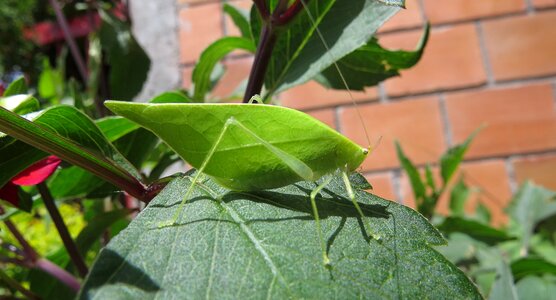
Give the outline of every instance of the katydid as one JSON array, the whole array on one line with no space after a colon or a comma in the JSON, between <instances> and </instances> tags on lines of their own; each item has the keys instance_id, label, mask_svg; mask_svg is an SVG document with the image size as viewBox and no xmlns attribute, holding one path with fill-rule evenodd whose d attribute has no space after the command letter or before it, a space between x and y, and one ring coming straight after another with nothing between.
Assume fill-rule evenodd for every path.
<instances>
[{"instance_id":1,"label":"katydid","mask_svg":"<svg viewBox=\"0 0 556 300\"><path fill-rule=\"evenodd\" d=\"M367 233L376 239L355 197L347 175L359 167L369 153L371 149L362 147L307 114L288 108L263 104L166 104L146 104L111 101L105 101L106 106L115 113L133 121L157 135L197 171L170 225L176 222L201 174L206 174L228 189L239 191L255 191L285 186L302 180L315 181L328 175L311 193L310 198L325 266L330 263L326 250L315 199L318 194L330 181L332 173L340 170L350 199L364 222ZM354 103L353 98L338 66L335 65ZM316 31L327 49L329 48L317 26ZM306 10L312 22L315 23L308 10ZM302 5L306 8L305 1L301 0ZM252 100L260 98L256 95Z\"/></svg>"},{"instance_id":2,"label":"katydid","mask_svg":"<svg viewBox=\"0 0 556 300\"><path fill-rule=\"evenodd\" d=\"M363 148L321 122L302 112L279 106L260 104L151 104L111 101L106 101L105 105L115 113L133 121L157 135L187 162L198 170L171 223L176 221L193 188L198 181L200 174L206 174L224 187L238 191L254 191L284 186L303 180L314 181L339 169L345 174L358 168L369 152L369 148ZM321 185L310 197L324 251L324 245L315 200L317 194L325 185ZM350 198L363 219L363 214L349 186L349 181L345 180ZM328 258L323 251L324 262L328 264Z\"/></svg>"}]
</instances>

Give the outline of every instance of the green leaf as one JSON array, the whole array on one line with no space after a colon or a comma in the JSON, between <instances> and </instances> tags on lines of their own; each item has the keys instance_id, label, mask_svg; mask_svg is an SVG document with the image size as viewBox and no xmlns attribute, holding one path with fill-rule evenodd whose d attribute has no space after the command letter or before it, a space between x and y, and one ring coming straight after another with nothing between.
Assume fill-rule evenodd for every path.
<instances>
[{"instance_id":1,"label":"green leaf","mask_svg":"<svg viewBox=\"0 0 556 300\"><path fill-rule=\"evenodd\" d=\"M356 196L375 231L383 238L379 241L367 239L357 213L348 199L340 177L336 177L317 198L322 225L332 265L329 269L323 266L321 252L308 195L317 184L304 182L278 189L258 192L234 192L223 189L210 180L195 188L192 197L175 226L158 228L157 223L170 220L188 187L189 179L179 178L171 182L128 227L112 240L100 254L84 284L79 296L81 299L122 297L131 298L173 298L262 299L307 298L318 299L341 298L420 298L435 297L447 299L481 299L477 289L461 271L430 247L444 243L442 236L421 216L408 208L357 190Z\"/></svg>"},{"instance_id":2,"label":"green leaf","mask_svg":"<svg viewBox=\"0 0 556 300\"><path fill-rule=\"evenodd\" d=\"M450 197L449 208L450 206L450 213L454 216L460 217L464 217L466 213L465 210L465 204L470 194L470 190L463 179L461 177L451 190Z\"/></svg>"},{"instance_id":3,"label":"green leaf","mask_svg":"<svg viewBox=\"0 0 556 300\"><path fill-rule=\"evenodd\" d=\"M249 21L249 16L248 12L242 10L234 6L227 3L224 3L223 7L223 11L228 14L234 23L240 31L242 37L247 39L254 40L252 35L250 26Z\"/></svg>"},{"instance_id":4,"label":"green leaf","mask_svg":"<svg viewBox=\"0 0 556 300\"><path fill-rule=\"evenodd\" d=\"M504 231L496 229L473 220L470 220L458 217L447 217L437 228L446 234L450 234L456 232L464 233L477 240L493 246L498 243L514 239L514 237L510 236Z\"/></svg>"},{"instance_id":5,"label":"green leaf","mask_svg":"<svg viewBox=\"0 0 556 300\"><path fill-rule=\"evenodd\" d=\"M556 277L550 276L539 277L533 276L529 276L519 281L516 285L518 297L525 300L529 299L540 300L551 300L556 294Z\"/></svg>"},{"instance_id":6,"label":"green leaf","mask_svg":"<svg viewBox=\"0 0 556 300\"><path fill-rule=\"evenodd\" d=\"M38 93L41 98L54 100L55 102L59 101L63 94L63 90L64 82L61 73L57 70L51 67L49 62L46 58L43 62L43 69L39 77L38 86Z\"/></svg>"},{"instance_id":7,"label":"green leaf","mask_svg":"<svg viewBox=\"0 0 556 300\"><path fill-rule=\"evenodd\" d=\"M27 94L28 89L27 84L25 78L22 76L15 80L10 83L10 84L4 92L2 96L4 97L8 97L16 95L25 94Z\"/></svg>"},{"instance_id":8,"label":"green leaf","mask_svg":"<svg viewBox=\"0 0 556 300\"><path fill-rule=\"evenodd\" d=\"M429 37L430 26L427 24L424 34L415 51L392 51L382 48L374 37L366 44L337 61L337 67L333 65L322 71L320 75L315 78L317 82L328 88L337 89L346 89L346 83L350 90L363 90L367 87L373 86L384 80L394 76L398 76L400 70L411 68L418 63L421 58ZM338 68L344 78L341 77Z\"/></svg>"},{"instance_id":9,"label":"green leaf","mask_svg":"<svg viewBox=\"0 0 556 300\"><path fill-rule=\"evenodd\" d=\"M312 18L304 11L300 12L298 16L286 27L279 31L265 79L265 85L268 91L264 98L269 98L273 95L292 87L306 82L312 79L337 61L366 44L382 24L398 11L398 7L387 6L375 0L354 0L350 1L330 0L323 0L319 1L308 1L307 4ZM259 37L262 24L260 17L251 14L251 25L254 37ZM316 31L317 26L330 50L326 48Z\"/></svg>"},{"instance_id":10,"label":"green leaf","mask_svg":"<svg viewBox=\"0 0 556 300\"><path fill-rule=\"evenodd\" d=\"M168 92L165 92L157 96L149 101L151 103L193 103L193 100L188 97L184 92L180 91L172 91Z\"/></svg>"},{"instance_id":11,"label":"green leaf","mask_svg":"<svg viewBox=\"0 0 556 300\"><path fill-rule=\"evenodd\" d=\"M498 268L497 274L497 278L492 288L488 300L518 300L517 293L511 271L509 267L506 262L502 261Z\"/></svg>"},{"instance_id":12,"label":"green leaf","mask_svg":"<svg viewBox=\"0 0 556 300\"><path fill-rule=\"evenodd\" d=\"M88 222L87 226L83 228L76 238L75 242L79 252L85 258L88 252L93 246L102 236L106 230L110 228L113 224L129 215L129 210L115 210L96 215L93 219ZM49 275L36 270L32 270L29 276L33 290L39 292L42 297L48 299L63 299L74 298L75 294L70 291L60 282ZM63 268L67 268L71 266L69 256L63 246L46 258Z\"/></svg>"},{"instance_id":13,"label":"green leaf","mask_svg":"<svg viewBox=\"0 0 556 300\"><path fill-rule=\"evenodd\" d=\"M423 181L422 181L419 173L416 168L413 164L405 155L399 143L396 140L396 149L398 158L403 168L409 177L413 192L417 203L422 202L425 197L425 187Z\"/></svg>"},{"instance_id":14,"label":"green leaf","mask_svg":"<svg viewBox=\"0 0 556 300\"><path fill-rule=\"evenodd\" d=\"M445 185L446 185L451 178L454 173L457 169L464 155L473 139L477 135L481 128L479 128L472 133L463 143L455 146L451 148L442 156L440 160L440 164L441 176Z\"/></svg>"},{"instance_id":15,"label":"green leaf","mask_svg":"<svg viewBox=\"0 0 556 300\"><path fill-rule=\"evenodd\" d=\"M100 10L100 15L103 22L100 31L99 35L103 50L107 51L108 63L111 66L109 75L109 79L111 96L116 99L126 100L130 100L141 91L144 82L146 81L151 62L148 56L132 35L130 25L119 19L112 14L104 10Z\"/></svg>"},{"instance_id":16,"label":"green leaf","mask_svg":"<svg viewBox=\"0 0 556 300\"><path fill-rule=\"evenodd\" d=\"M8 135L0 138L0 156L9 158L0 162L0 168L5 171L0 173L0 186L5 184L8 180L33 163L48 155L34 146L58 156L62 159L86 169L101 177L116 181L120 187L140 198L143 192L140 188L140 174L106 139L102 133L88 117L73 107L67 106L57 106L26 116L35 121L32 123L0 107L0 130L20 139L18 141Z\"/></svg>"},{"instance_id":17,"label":"green leaf","mask_svg":"<svg viewBox=\"0 0 556 300\"><path fill-rule=\"evenodd\" d=\"M13 95L8 97L0 98L0 106L5 108L15 113L20 115L28 113L35 111L39 109L39 103L37 99L31 95L21 94L17 95Z\"/></svg>"},{"instance_id":18,"label":"green leaf","mask_svg":"<svg viewBox=\"0 0 556 300\"><path fill-rule=\"evenodd\" d=\"M549 274L556 275L556 265L546 261L546 260L539 258L529 257L525 257L513 262L511 265L511 269L514 277L518 280L530 275L538 275Z\"/></svg>"},{"instance_id":19,"label":"green leaf","mask_svg":"<svg viewBox=\"0 0 556 300\"><path fill-rule=\"evenodd\" d=\"M86 197L92 192L104 186L104 193L97 193L93 196L98 197L105 196L115 191L115 189L111 184L105 185L105 181L79 167L71 166L55 173L53 177L49 180L48 186L54 198L60 200L69 198ZM111 116L94 121L109 142L114 142L123 137L136 131L140 126L124 118L116 116Z\"/></svg>"},{"instance_id":20,"label":"green leaf","mask_svg":"<svg viewBox=\"0 0 556 300\"><path fill-rule=\"evenodd\" d=\"M537 224L547 218L556 214L556 193L554 192L535 185L528 181L527 180L520 188L512 200L508 208L511 224L516 232L519 236L522 242L522 248L526 250L529 246L530 239Z\"/></svg>"},{"instance_id":21,"label":"green leaf","mask_svg":"<svg viewBox=\"0 0 556 300\"><path fill-rule=\"evenodd\" d=\"M216 41L204 50L198 62L193 71L192 78L194 85L194 92L193 99L199 101L203 101L206 94L212 86L211 75L218 62L231 52L238 49L242 49L254 53L256 49L253 40L241 37L226 37Z\"/></svg>"}]
</instances>

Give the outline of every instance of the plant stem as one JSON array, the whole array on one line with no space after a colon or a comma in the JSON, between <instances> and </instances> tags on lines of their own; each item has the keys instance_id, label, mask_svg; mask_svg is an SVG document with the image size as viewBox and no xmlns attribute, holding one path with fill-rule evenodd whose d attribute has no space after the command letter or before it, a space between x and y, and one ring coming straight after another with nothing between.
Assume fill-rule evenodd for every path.
<instances>
[{"instance_id":1,"label":"plant stem","mask_svg":"<svg viewBox=\"0 0 556 300\"><path fill-rule=\"evenodd\" d=\"M124 190L132 196L146 203L152 200L147 197L147 186L134 177L114 162L104 157L86 150L68 139L62 137L1 107L0 108L0 131L20 140L45 152L53 154L70 163L80 167Z\"/></svg>"},{"instance_id":2,"label":"plant stem","mask_svg":"<svg viewBox=\"0 0 556 300\"><path fill-rule=\"evenodd\" d=\"M62 30L65 40L68 45L73 58L77 66L79 73L86 84L88 81L88 75L86 66L83 58L80 53L76 43L71 33L66 19L57 0L49 0L51 6L55 13L58 24Z\"/></svg>"},{"instance_id":3,"label":"plant stem","mask_svg":"<svg viewBox=\"0 0 556 300\"><path fill-rule=\"evenodd\" d=\"M76 267L81 277L83 278L88 274L88 269L80 253L69 232L65 223L58 210L50 192L48 188L45 183L39 183L37 187L45 205L59 234L68 253L73 263Z\"/></svg>"},{"instance_id":4,"label":"plant stem","mask_svg":"<svg viewBox=\"0 0 556 300\"><path fill-rule=\"evenodd\" d=\"M254 1L263 18L264 24L262 29L258 46L246 89L243 100L244 103L248 103L252 96L256 94L260 94L264 83L264 79L277 38L276 28L286 24L302 9L299 1L297 1L288 9L287 5L289 1L285 0L280 0L271 16L269 17L269 13L264 1Z\"/></svg>"},{"instance_id":5,"label":"plant stem","mask_svg":"<svg viewBox=\"0 0 556 300\"><path fill-rule=\"evenodd\" d=\"M9 220L4 220L5 223L9 230L12 234L18 241L23 248L23 251L25 255L25 263L23 266L36 268L41 270L47 273L66 285L76 292L78 292L80 288L80 284L78 280L69 273L55 264L43 258L39 258L37 252L33 249L20 232L14 224Z\"/></svg>"},{"instance_id":6,"label":"plant stem","mask_svg":"<svg viewBox=\"0 0 556 300\"><path fill-rule=\"evenodd\" d=\"M260 94L262 89L266 72L276 40L276 34L270 23L266 23L262 28L260 41L258 45L255 57L244 96L243 101L244 103L248 103L251 97L256 94Z\"/></svg>"},{"instance_id":7,"label":"plant stem","mask_svg":"<svg viewBox=\"0 0 556 300\"><path fill-rule=\"evenodd\" d=\"M34 264L35 268L39 269L49 274L54 277L77 293L80 288L80 284L78 280L65 270L61 268L57 265L46 259L40 258Z\"/></svg>"},{"instance_id":8,"label":"plant stem","mask_svg":"<svg viewBox=\"0 0 556 300\"><path fill-rule=\"evenodd\" d=\"M38 254L26 240L14 224L9 219L5 219L4 222L8 229L16 239L23 249L26 259L32 261L36 261L38 258Z\"/></svg>"}]
</instances>

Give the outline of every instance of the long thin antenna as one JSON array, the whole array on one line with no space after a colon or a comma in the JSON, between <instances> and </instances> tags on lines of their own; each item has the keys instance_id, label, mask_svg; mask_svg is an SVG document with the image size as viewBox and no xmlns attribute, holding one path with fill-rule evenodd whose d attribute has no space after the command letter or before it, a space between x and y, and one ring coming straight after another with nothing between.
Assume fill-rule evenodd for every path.
<instances>
[{"instance_id":1,"label":"long thin antenna","mask_svg":"<svg viewBox=\"0 0 556 300\"><path fill-rule=\"evenodd\" d=\"M369 152L373 150L370 140L368 132L362 116L357 104L354 98L351 90L348 85L346 80L337 63L332 56L333 60L332 59L333 63L347 91L350 97L358 116L360 122L364 130ZM309 18L313 24L318 35L327 51L327 52L331 57L330 48L324 37L321 32L316 22L304 0L300 0Z\"/></svg>"}]
</instances>

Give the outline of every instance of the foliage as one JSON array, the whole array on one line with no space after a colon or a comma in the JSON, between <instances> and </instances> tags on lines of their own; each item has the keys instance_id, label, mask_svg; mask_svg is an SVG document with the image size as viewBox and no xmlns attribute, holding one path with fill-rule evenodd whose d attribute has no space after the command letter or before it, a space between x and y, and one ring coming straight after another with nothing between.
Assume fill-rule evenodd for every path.
<instances>
[{"instance_id":1,"label":"foliage","mask_svg":"<svg viewBox=\"0 0 556 300\"><path fill-rule=\"evenodd\" d=\"M490 299L548 299L549 291L556 290L556 236L553 231L556 220L556 193L526 181L515 194L507 210L509 221L508 225L501 228L495 228L490 225L490 216L484 213L484 207L479 205L474 215L470 215L464 211L464 205L473 191L464 183L463 178L459 178L455 184L450 187L450 179L455 175L460 163L476 132L465 141L448 150L442 157L439 164L442 181L442 187L436 188L430 165L425 167L425 179L422 178L417 169L405 155L398 144L398 157L411 182L419 212L431 219L448 240L448 246L436 248L444 255L466 273L479 287L483 295L488 295ZM449 216L435 215L435 207L443 193L447 193L451 187Z\"/></svg>"},{"instance_id":2,"label":"foliage","mask_svg":"<svg viewBox=\"0 0 556 300\"><path fill-rule=\"evenodd\" d=\"M485 247L485 255L494 256L498 245L515 241L516 233L496 230L481 222L464 218L462 209L467 189L462 182L453 194L453 206L459 219L447 219L439 226L452 242L447 248L434 248L446 242L439 231L417 212L362 191L370 185L356 172L349 179L362 212L349 201L350 192L337 172L316 198L321 224L317 223L308 197L320 182L275 182L265 177L276 189L238 192L227 189L212 179L204 178L192 189L192 197L187 197L193 172L161 178L168 167L191 149L177 149L190 140L196 145L210 138L204 131L211 130L208 116L197 114L204 128L183 137L179 125L161 129L168 146L152 133L121 117L107 116L100 100L113 95L130 101L140 89L149 66L148 59L129 31L130 25L102 10L103 27L89 37L89 79L80 83L67 79L64 51L57 62L45 62L34 93L20 80L14 82L0 102L0 155L13 158L1 161L0 186L48 154L54 154L66 162L45 184L27 188L18 187L18 193L29 195L35 215L50 198L77 207L86 223L75 239L76 251L59 243L49 253L16 237L24 224L16 221L24 215L20 208L3 206L2 220L14 238L1 241L4 247L0 255L3 261L16 262L9 275L18 280L5 280L4 292L15 297L27 292L49 299L65 299L74 297L81 282L80 297L134 298L159 296L181 298L217 297L336 298L481 298L478 289L463 272L441 255L439 251L465 269L456 258L466 255L451 247L472 241ZM262 92L267 103L285 89L313 80L333 89L344 89L337 79L335 62L348 80L347 87L357 90L374 84L418 63L428 39L428 26L416 51L392 51L384 49L373 35L382 24L399 10L400 1L355 0L295 1L254 1L256 5L249 14L227 5L223 7L240 29L241 37L227 37L217 41L203 52L193 72L194 89L168 92L150 100L154 103L184 103L197 109L208 105L191 102L226 101L228 97L216 100L211 93L222 74L221 60L238 48L256 54L255 64L244 93L244 100ZM454 173L471 139L463 145L455 148L440 159L444 186L435 187L430 168L426 169L424 181L399 147L404 167L409 170L420 201L420 211L432 216L437 199ZM534 273L531 265L550 271L552 261L512 260L510 264L497 264L505 274L494 287L512 285L511 274L518 282L517 295L527 292L518 286L539 286L552 283L551 278ZM281 116L244 118L276 136L287 136L281 124L298 122L308 126L325 126L307 117L288 115ZM536 225L515 228L515 232L528 237L519 243L520 249L550 252L551 247L541 243L534 248ZM88 263L95 259L88 277L79 282L75 264L80 255ZM189 200L176 225L158 227L176 213L177 205L185 196ZM173 111L144 121L160 126L160 117L180 123L181 112ZM241 168L269 167L257 155L262 153L258 144L249 155L255 162ZM230 147L226 164L241 164L247 161ZM314 144L299 157L323 158ZM532 222L547 221L545 215L519 216ZM142 207L137 200L148 204L130 224L130 214ZM321 241L332 264L326 267L322 260ZM246 113L245 105L235 105L234 115ZM316 228L323 228L325 240L319 240ZM232 170L234 166L222 164L211 167ZM244 182L257 180L252 177L231 179ZM204 159L193 151L196 161L198 166ZM460 234L468 228L475 230L471 235ZM243 145L253 142L240 135ZM481 285L484 278L471 274ZM355 70L352 64L360 64L362 69Z\"/></svg>"}]
</instances>

